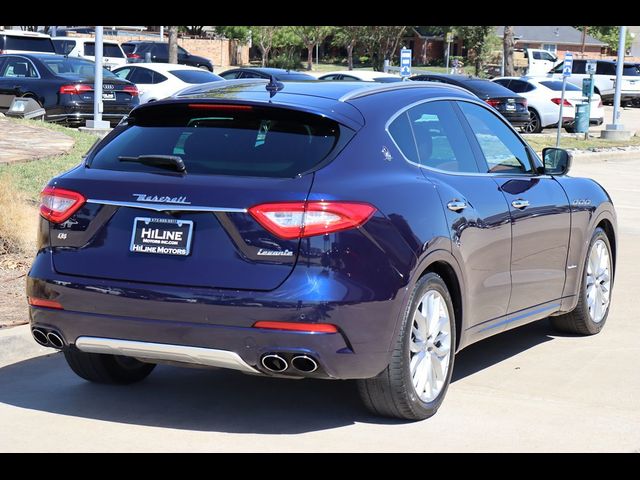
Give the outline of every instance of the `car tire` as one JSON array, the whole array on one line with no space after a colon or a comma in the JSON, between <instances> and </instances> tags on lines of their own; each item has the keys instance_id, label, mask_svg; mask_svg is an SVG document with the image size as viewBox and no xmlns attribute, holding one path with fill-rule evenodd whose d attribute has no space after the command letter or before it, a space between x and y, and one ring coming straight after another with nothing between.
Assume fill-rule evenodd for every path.
<instances>
[{"instance_id":1,"label":"car tire","mask_svg":"<svg viewBox=\"0 0 640 480\"><path fill-rule=\"evenodd\" d=\"M435 414L443 401L451 379L455 355L456 335L453 304L447 287L442 278L435 273L431 272L423 276L417 283L412 293L410 301L403 315L401 326L394 345L390 363L380 374L373 378L358 380L359 393L366 407L375 415L411 420L423 420ZM430 322L428 315L439 313L436 321L432 315Z\"/></svg>"},{"instance_id":2,"label":"car tire","mask_svg":"<svg viewBox=\"0 0 640 480\"><path fill-rule=\"evenodd\" d=\"M530 115L530 122L521 128L524 133L539 133L543 130L541 119L538 113L533 109L529 109Z\"/></svg>"},{"instance_id":3,"label":"car tire","mask_svg":"<svg viewBox=\"0 0 640 480\"><path fill-rule=\"evenodd\" d=\"M552 326L557 330L563 332L584 335L593 335L599 333L605 325L609 312L614 275L611 248L609 240L603 229L597 228L594 232L584 261L583 272L579 293L578 303L575 309L568 313L550 318ZM593 272L606 265L606 272L603 267L600 272ZM599 264L595 261L600 258Z\"/></svg>"},{"instance_id":4,"label":"car tire","mask_svg":"<svg viewBox=\"0 0 640 480\"><path fill-rule=\"evenodd\" d=\"M64 350L64 355L67 362L70 367L77 375L86 380L97 383L108 384L129 384L141 381L149 375L155 367L155 364L145 363L139 361L133 358L106 354L98 354L79 351L75 346L71 346Z\"/></svg>"},{"instance_id":5,"label":"car tire","mask_svg":"<svg viewBox=\"0 0 640 480\"><path fill-rule=\"evenodd\" d=\"M213 71L212 69L205 65L198 65L198 68L211 72Z\"/></svg>"},{"instance_id":6,"label":"car tire","mask_svg":"<svg viewBox=\"0 0 640 480\"><path fill-rule=\"evenodd\" d=\"M564 128L567 133L575 133L576 131L575 126L565 126Z\"/></svg>"}]
</instances>

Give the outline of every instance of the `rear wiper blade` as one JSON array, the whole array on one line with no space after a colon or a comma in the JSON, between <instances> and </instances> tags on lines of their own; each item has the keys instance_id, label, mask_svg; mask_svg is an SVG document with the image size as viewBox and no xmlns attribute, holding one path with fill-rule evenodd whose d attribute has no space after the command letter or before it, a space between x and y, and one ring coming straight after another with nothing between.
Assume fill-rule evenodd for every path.
<instances>
[{"instance_id":1,"label":"rear wiper blade","mask_svg":"<svg viewBox=\"0 0 640 480\"><path fill-rule=\"evenodd\" d=\"M164 168L171 168L182 173L186 173L186 167L181 157L172 155L167 155L153 154L151 155L129 156L119 156L118 159L122 162L137 162L142 164Z\"/></svg>"}]
</instances>

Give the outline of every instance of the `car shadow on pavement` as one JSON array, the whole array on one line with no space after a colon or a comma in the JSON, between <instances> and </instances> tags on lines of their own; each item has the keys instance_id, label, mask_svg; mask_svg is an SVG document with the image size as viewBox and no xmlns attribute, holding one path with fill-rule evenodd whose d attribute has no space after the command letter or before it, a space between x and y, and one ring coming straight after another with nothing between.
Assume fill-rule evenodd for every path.
<instances>
[{"instance_id":1,"label":"car shadow on pavement","mask_svg":"<svg viewBox=\"0 0 640 480\"><path fill-rule=\"evenodd\" d=\"M372 416L361 405L354 382L337 381L276 379L242 374L235 371L185 368L161 365L140 384L117 386L92 384L79 378L68 368L62 354L54 353L22 361L0 368L0 402L22 408L70 416L122 423L199 431L215 431L237 433L292 434L330 429L356 423L397 424L406 422ZM552 340L547 322L536 323L491 338L465 349L458 355L453 375L454 382L541 343Z\"/></svg>"},{"instance_id":2,"label":"car shadow on pavement","mask_svg":"<svg viewBox=\"0 0 640 480\"><path fill-rule=\"evenodd\" d=\"M498 363L542 343L552 341L553 337L564 336L553 329L548 320L543 319L485 339L466 348L456 355L452 382L455 382Z\"/></svg>"}]
</instances>

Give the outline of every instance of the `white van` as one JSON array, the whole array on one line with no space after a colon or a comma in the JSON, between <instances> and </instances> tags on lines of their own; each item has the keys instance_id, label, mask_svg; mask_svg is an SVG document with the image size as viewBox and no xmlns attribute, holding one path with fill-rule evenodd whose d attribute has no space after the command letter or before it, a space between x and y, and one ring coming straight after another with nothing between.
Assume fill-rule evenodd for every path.
<instances>
[{"instance_id":1,"label":"white van","mask_svg":"<svg viewBox=\"0 0 640 480\"><path fill-rule=\"evenodd\" d=\"M52 39L57 53L63 55L84 58L95 62L95 38L87 37L53 37ZM126 64L127 60L125 53L117 42L111 41L103 41L103 66L110 70Z\"/></svg>"},{"instance_id":2,"label":"white van","mask_svg":"<svg viewBox=\"0 0 640 480\"><path fill-rule=\"evenodd\" d=\"M42 33L18 30L6 30L0 26L0 54L40 53L51 54L55 54L56 52L50 36Z\"/></svg>"}]
</instances>

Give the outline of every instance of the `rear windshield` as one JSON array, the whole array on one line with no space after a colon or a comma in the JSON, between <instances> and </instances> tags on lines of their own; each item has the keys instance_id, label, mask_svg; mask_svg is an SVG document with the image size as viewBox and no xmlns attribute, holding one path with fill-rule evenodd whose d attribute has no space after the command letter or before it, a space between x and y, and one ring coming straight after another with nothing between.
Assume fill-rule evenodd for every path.
<instances>
[{"instance_id":1,"label":"rear windshield","mask_svg":"<svg viewBox=\"0 0 640 480\"><path fill-rule=\"evenodd\" d=\"M312 81L317 79L313 76L302 73L287 73L285 74L281 74L277 75L278 79L284 81Z\"/></svg>"},{"instance_id":2,"label":"rear windshield","mask_svg":"<svg viewBox=\"0 0 640 480\"><path fill-rule=\"evenodd\" d=\"M463 81L462 85L477 94L487 95L493 97L514 97L514 92L503 86L491 81L478 79L479 80L473 80Z\"/></svg>"},{"instance_id":3,"label":"rear windshield","mask_svg":"<svg viewBox=\"0 0 640 480\"><path fill-rule=\"evenodd\" d=\"M197 70L173 70L169 72L186 83L193 84L198 84L216 81L223 80L223 78L210 72L201 69Z\"/></svg>"},{"instance_id":4,"label":"rear windshield","mask_svg":"<svg viewBox=\"0 0 640 480\"><path fill-rule=\"evenodd\" d=\"M42 52L55 53L55 48L50 38L42 37L14 36L7 35L5 38L5 43L4 50L16 50L38 52Z\"/></svg>"},{"instance_id":5,"label":"rear windshield","mask_svg":"<svg viewBox=\"0 0 640 480\"><path fill-rule=\"evenodd\" d=\"M285 109L242 105L186 104L157 105L136 111L125 126L120 126L96 148L88 161L91 168L124 171L168 172L166 168L129 161L120 161L119 157L137 157L141 155L170 155L182 157L188 174L223 175L292 178L311 169L340 149L352 135L351 131L332 120L314 115Z\"/></svg>"},{"instance_id":6,"label":"rear windshield","mask_svg":"<svg viewBox=\"0 0 640 480\"><path fill-rule=\"evenodd\" d=\"M40 60L51 72L57 75L76 77L74 76L93 77L95 73L95 63L88 60L72 57L61 57L57 56L50 58L42 56ZM118 78L115 74L104 68L102 70L103 78Z\"/></svg>"},{"instance_id":7,"label":"rear windshield","mask_svg":"<svg viewBox=\"0 0 640 480\"><path fill-rule=\"evenodd\" d=\"M135 44L131 44L125 43L121 45L121 46L125 54L129 54L133 52L135 49Z\"/></svg>"},{"instance_id":8,"label":"rear windshield","mask_svg":"<svg viewBox=\"0 0 640 480\"><path fill-rule=\"evenodd\" d=\"M552 90L557 91L561 91L563 82L561 81L541 81L540 84ZM581 91L581 89L572 84L567 82L565 88L566 91Z\"/></svg>"},{"instance_id":9,"label":"rear windshield","mask_svg":"<svg viewBox=\"0 0 640 480\"><path fill-rule=\"evenodd\" d=\"M109 57L124 58L125 56L121 50L118 44L103 43L103 57ZM95 56L95 43L84 43L84 56Z\"/></svg>"}]
</instances>

